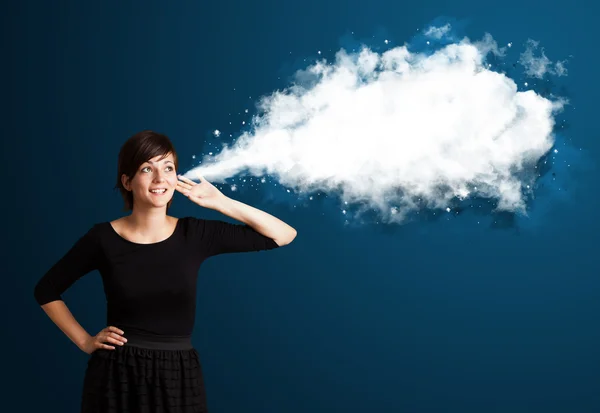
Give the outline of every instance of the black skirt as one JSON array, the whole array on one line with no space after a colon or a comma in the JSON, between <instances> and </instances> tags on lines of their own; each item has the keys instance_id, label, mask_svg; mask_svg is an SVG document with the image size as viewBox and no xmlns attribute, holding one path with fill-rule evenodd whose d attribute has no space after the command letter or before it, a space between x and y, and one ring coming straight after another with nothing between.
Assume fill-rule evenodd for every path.
<instances>
[{"instance_id":1,"label":"black skirt","mask_svg":"<svg viewBox=\"0 0 600 413\"><path fill-rule=\"evenodd\" d=\"M98 349L90 355L85 373L81 405L81 413L207 413L205 391L199 355L191 343L191 337L147 336L126 332L125 337L128 341L122 346L114 344L115 350Z\"/></svg>"}]
</instances>

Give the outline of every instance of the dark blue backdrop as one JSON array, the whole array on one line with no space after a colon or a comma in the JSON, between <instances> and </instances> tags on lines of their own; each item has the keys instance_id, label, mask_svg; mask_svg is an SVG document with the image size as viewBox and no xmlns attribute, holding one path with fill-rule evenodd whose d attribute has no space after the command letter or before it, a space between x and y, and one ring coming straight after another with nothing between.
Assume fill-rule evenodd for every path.
<instances>
[{"instance_id":1,"label":"dark blue backdrop","mask_svg":"<svg viewBox=\"0 0 600 413\"><path fill-rule=\"evenodd\" d=\"M383 34L400 45L439 15L467 19L466 34L476 40L488 31L501 43L522 46L527 38L538 40L553 61L571 56L564 84L572 104L565 113L569 126L563 135L590 160L585 167L576 163L564 181L567 195L541 204L527 229L478 225L467 217L387 228L375 225L353 230L342 225L339 210L318 203L308 208L272 202L252 191L227 194L278 216L299 230L294 244L266 255L238 254L216 257L203 264L198 287L198 306L194 343L202 357L210 409L214 412L474 412L600 412L598 220L597 162L600 142L595 102L600 93L597 77L598 7L589 2L483 1L368 2L311 0L301 2L247 1L195 2L15 2L2 13L4 90L3 157L6 238L3 299L2 368L5 383L2 405L12 411L77 412L87 355L76 348L33 301L33 284L92 224L121 216L121 200L113 189L118 148L131 134L147 127L170 135L186 169L213 138L209 133L236 118L260 96L287 85L288 77L319 49L329 58L349 38L367 42ZM70 310L92 335L105 326L105 303L99 273L92 273L75 284L65 295ZM172 215L219 218L176 194Z\"/></svg>"}]
</instances>

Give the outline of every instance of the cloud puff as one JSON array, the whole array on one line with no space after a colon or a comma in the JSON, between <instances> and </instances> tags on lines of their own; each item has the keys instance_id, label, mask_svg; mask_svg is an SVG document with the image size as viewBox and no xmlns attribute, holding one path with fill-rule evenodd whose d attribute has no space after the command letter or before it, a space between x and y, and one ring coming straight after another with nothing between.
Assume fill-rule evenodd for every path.
<instances>
[{"instance_id":1,"label":"cloud puff","mask_svg":"<svg viewBox=\"0 0 600 413\"><path fill-rule=\"evenodd\" d=\"M445 35L450 31L451 27L449 23L445 25L440 27L438 27L432 26L427 29L424 34L431 37L438 39L442 38Z\"/></svg>"},{"instance_id":2,"label":"cloud puff","mask_svg":"<svg viewBox=\"0 0 600 413\"><path fill-rule=\"evenodd\" d=\"M357 206L357 213L376 210L384 222L401 222L410 212L420 208L446 208L451 201L472 196L495 198L498 209L525 213L525 195L537 177L535 164L553 145L553 114L563 108L564 100L551 101L531 91L519 91L514 81L503 74L490 70L485 61L486 53L504 54L487 34L481 41L473 43L466 38L431 53L414 53L404 45L379 53L365 47L355 54L340 49L332 63L322 60L297 73L295 84L261 99L252 122L252 130L244 133L230 146L226 146L215 156L205 157L201 165L185 174L194 179L199 173L212 182L220 182L242 172L258 176L270 173L283 185L306 194L321 191L338 194L342 201Z\"/></svg>"},{"instance_id":3,"label":"cloud puff","mask_svg":"<svg viewBox=\"0 0 600 413\"><path fill-rule=\"evenodd\" d=\"M535 57L534 53L539 46L539 42L531 39L528 39L526 43L526 49L520 56L519 62L525 69L528 76L542 79L546 73L559 76L567 76L567 70L565 66L566 61L559 61L553 65L549 58L545 55L543 47L541 50L541 57Z\"/></svg>"}]
</instances>

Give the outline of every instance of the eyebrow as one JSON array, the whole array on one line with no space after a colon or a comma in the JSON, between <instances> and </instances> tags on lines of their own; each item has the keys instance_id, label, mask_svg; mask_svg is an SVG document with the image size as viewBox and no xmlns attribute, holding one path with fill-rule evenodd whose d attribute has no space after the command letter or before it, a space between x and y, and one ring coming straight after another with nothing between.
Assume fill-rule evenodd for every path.
<instances>
[{"instance_id":1,"label":"eyebrow","mask_svg":"<svg viewBox=\"0 0 600 413\"><path fill-rule=\"evenodd\" d=\"M149 163L153 165L155 164L155 163L149 160L144 163ZM165 163L174 163L170 160L166 160L166 161L163 162Z\"/></svg>"}]
</instances>

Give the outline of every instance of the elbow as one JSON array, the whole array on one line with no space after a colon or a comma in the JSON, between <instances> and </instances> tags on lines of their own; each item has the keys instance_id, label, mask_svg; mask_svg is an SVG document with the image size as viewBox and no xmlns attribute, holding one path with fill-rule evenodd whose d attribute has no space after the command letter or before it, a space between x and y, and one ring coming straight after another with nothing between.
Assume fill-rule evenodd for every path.
<instances>
[{"instance_id":1,"label":"elbow","mask_svg":"<svg viewBox=\"0 0 600 413\"><path fill-rule=\"evenodd\" d=\"M48 301L45 296L44 292L40 289L36 287L33 292L34 298L38 305L42 306L46 303L48 302Z\"/></svg>"},{"instance_id":2,"label":"elbow","mask_svg":"<svg viewBox=\"0 0 600 413\"><path fill-rule=\"evenodd\" d=\"M42 306L50 302L57 300L61 300L60 294L58 294L51 292L40 283L38 283L34 288L33 294L34 298L38 304L38 305Z\"/></svg>"},{"instance_id":3,"label":"elbow","mask_svg":"<svg viewBox=\"0 0 600 413\"><path fill-rule=\"evenodd\" d=\"M295 239L297 235L297 231L293 228L291 228L286 235L275 240L276 243L281 247L289 244Z\"/></svg>"},{"instance_id":4,"label":"elbow","mask_svg":"<svg viewBox=\"0 0 600 413\"><path fill-rule=\"evenodd\" d=\"M38 282L33 289L33 294L34 298L39 305L42 305L42 294L41 290L40 285Z\"/></svg>"}]
</instances>

